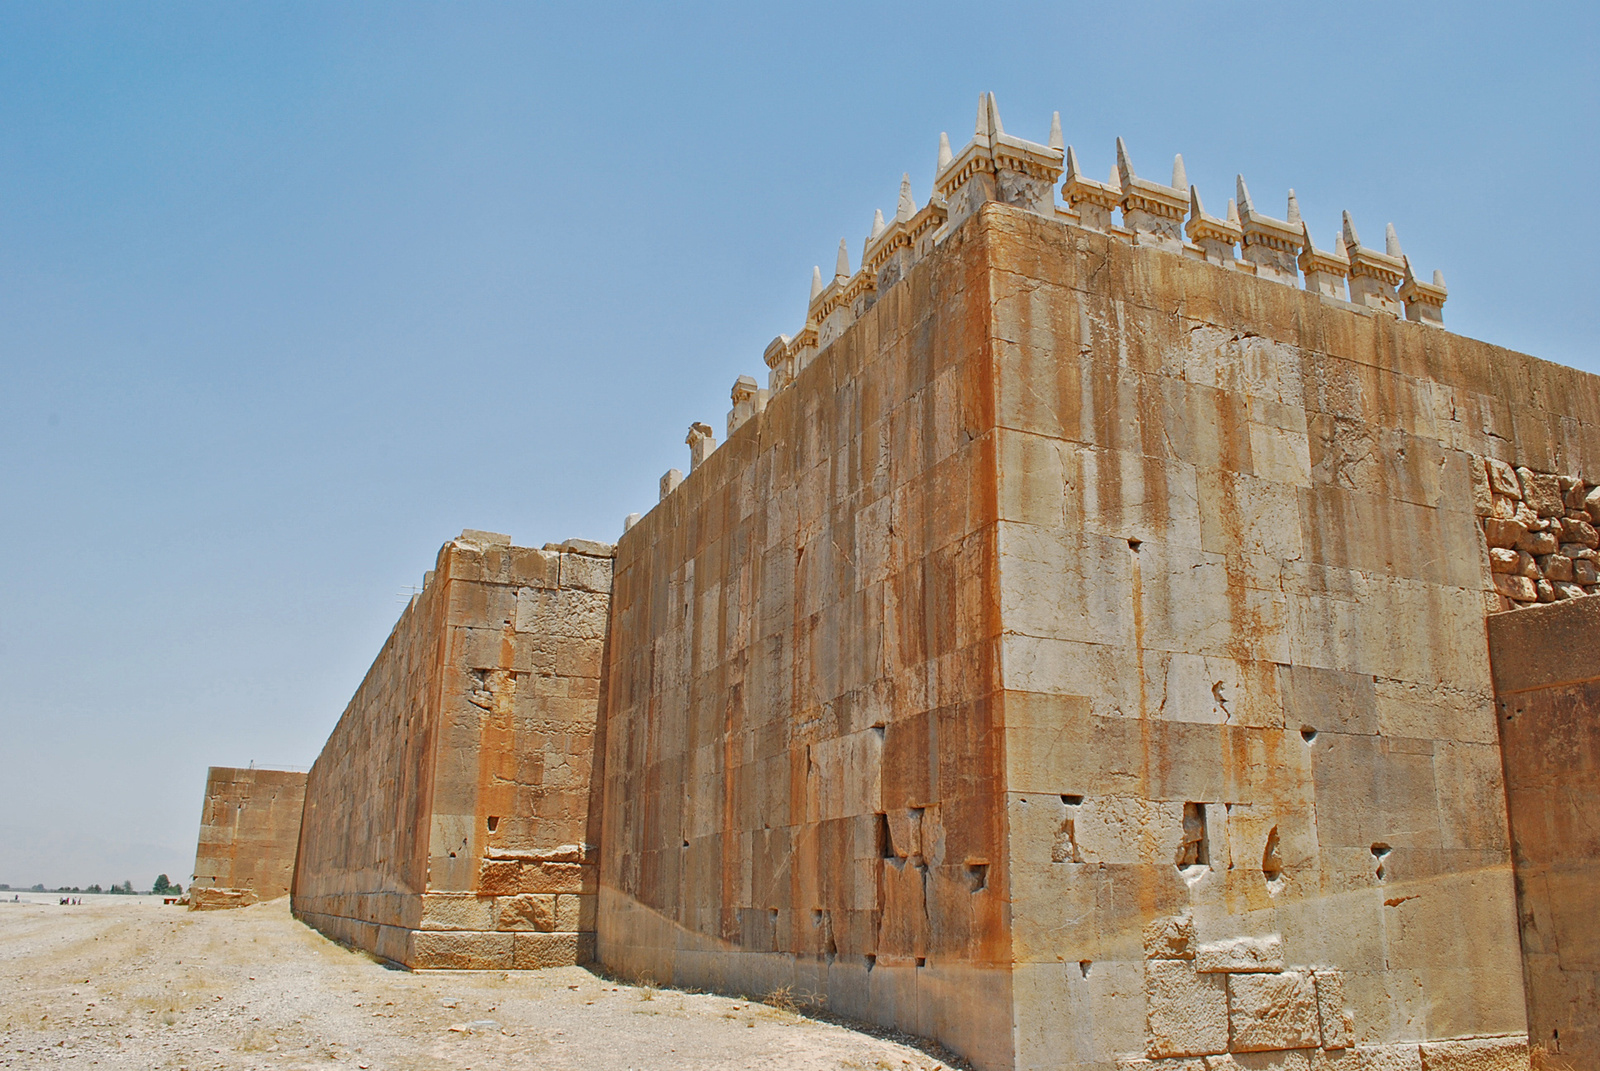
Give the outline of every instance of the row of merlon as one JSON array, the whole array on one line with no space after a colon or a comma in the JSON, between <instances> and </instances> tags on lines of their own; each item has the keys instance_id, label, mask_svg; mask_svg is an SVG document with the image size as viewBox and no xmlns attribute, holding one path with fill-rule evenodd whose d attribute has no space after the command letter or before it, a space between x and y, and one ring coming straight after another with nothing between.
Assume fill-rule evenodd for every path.
<instances>
[{"instance_id":1,"label":"row of merlon","mask_svg":"<svg viewBox=\"0 0 1600 1071\"><path fill-rule=\"evenodd\" d=\"M806 321L796 336L778 335L763 352L770 379L764 390L750 376L740 376L733 387L728 435L765 407L769 393L781 390L884 292L984 202L998 201L1142 245L1152 246L1291 285L1303 284L1307 291L1427 324L1440 325L1447 292L1441 272L1435 270L1429 283L1417 279L1390 223L1383 252L1363 246L1348 212L1344 213L1341 233L1329 249L1317 248L1300 213L1294 190L1288 192L1286 219L1276 219L1257 210L1241 174L1222 217L1206 213L1197 189L1187 182L1182 155L1175 156L1171 186L1137 175L1121 138L1117 138L1117 160L1106 183L1089 179L1081 172L1074 149L1064 145L1058 112L1053 115L1047 144L1034 143L1005 133L992 92L980 96L974 136L959 153L952 153L947 133L941 133L934 190L925 206L917 208L908 175L903 176L894 219L886 222L880 209L865 242L860 268L852 272L847 240L841 240L832 281L825 282L820 267L814 267ZM690 471L716 447L711 427L697 422L689 429ZM663 499L684 476L674 468L660 479ZM1056 202L1057 181L1065 206Z\"/></svg>"}]
</instances>

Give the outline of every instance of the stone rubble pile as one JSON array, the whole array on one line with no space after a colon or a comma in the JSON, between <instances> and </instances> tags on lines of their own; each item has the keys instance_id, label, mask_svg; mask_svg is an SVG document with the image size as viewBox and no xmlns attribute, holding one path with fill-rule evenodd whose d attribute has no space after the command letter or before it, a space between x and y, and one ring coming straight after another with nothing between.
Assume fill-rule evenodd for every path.
<instances>
[{"instance_id":1,"label":"stone rubble pile","mask_svg":"<svg viewBox=\"0 0 1600 1071\"><path fill-rule=\"evenodd\" d=\"M1475 505L1488 547L1492 584L1501 611L1600 593L1600 488L1578 476L1539 473L1492 458L1483 458L1474 471Z\"/></svg>"}]
</instances>

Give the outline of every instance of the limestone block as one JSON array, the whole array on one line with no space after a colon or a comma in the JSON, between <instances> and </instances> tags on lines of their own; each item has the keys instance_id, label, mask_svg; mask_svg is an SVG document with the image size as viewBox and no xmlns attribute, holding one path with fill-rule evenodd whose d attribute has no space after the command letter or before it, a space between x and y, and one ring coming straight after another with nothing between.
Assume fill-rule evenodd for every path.
<instances>
[{"instance_id":1,"label":"limestone block","mask_svg":"<svg viewBox=\"0 0 1600 1071\"><path fill-rule=\"evenodd\" d=\"M1318 1007L1314 983L1310 975L1299 970L1279 973L1254 974L1244 973L1227 975L1231 1049L1236 1052L1308 1048L1318 1046Z\"/></svg>"},{"instance_id":2,"label":"limestone block","mask_svg":"<svg viewBox=\"0 0 1600 1071\"><path fill-rule=\"evenodd\" d=\"M613 558L599 557L586 554L567 552L560 555L560 587L610 594L612 586Z\"/></svg>"},{"instance_id":3,"label":"limestone block","mask_svg":"<svg viewBox=\"0 0 1600 1071\"><path fill-rule=\"evenodd\" d=\"M1593 524L1600 525L1600 486L1597 486L1588 491L1582 503Z\"/></svg>"},{"instance_id":4,"label":"limestone block","mask_svg":"<svg viewBox=\"0 0 1600 1071\"><path fill-rule=\"evenodd\" d=\"M1485 463L1490 487L1494 494L1503 495L1520 500L1523 495L1522 486L1515 469L1505 462L1492 458L1486 458Z\"/></svg>"},{"instance_id":5,"label":"limestone block","mask_svg":"<svg viewBox=\"0 0 1600 1071\"><path fill-rule=\"evenodd\" d=\"M1184 803L1180 801L1124 797L1095 796L1086 798L1075 821L1076 839L1084 860L1093 863L1172 865L1179 855L1184 837Z\"/></svg>"},{"instance_id":6,"label":"limestone block","mask_svg":"<svg viewBox=\"0 0 1600 1071\"><path fill-rule=\"evenodd\" d=\"M1199 945L1195 955L1195 969L1201 973L1224 972L1273 972L1282 971L1284 963L1282 936L1277 934L1260 937L1243 936Z\"/></svg>"},{"instance_id":7,"label":"limestone block","mask_svg":"<svg viewBox=\"0 0 1600 1071\"><path fill-rule=\"evenodd\" d=\"M1552 517L1559 516L1565 511L1558 479L1555 475L1536 473L1524 466L1516 470L1522 492L1522 500L1541 517Z\"/></svg>"},{"instance_id":8,"label":"limestone block","mask_svg":"<svg viewBox=\"0 0 1600 1071\"><path fill-rule=\"evenodd\" d=\"M1524 1071L1529 1065L1528 1043L1525 1036L1501 1037L1431 1042L1425 1042L1419 1045L1422 1071Z\"/></svg>"},{"instance_id":9,"label":"limestone block","mask_svg":"<svg viewBox=\"0 0 1600 1071\"><path fill-rule=\"evenodd\" d=\"M1551 531L1526 531L1517 543L1517 551L1525 551L1536 556L1543 554L1554 554L1562 548L1562 542Z\"/></svg>"},{"instance_id":10,"label":"limestone block","mask_svg":"<svg viewBox=\"0 0 1600 1071\"><path fill-rule=\"evenodd\" d=\"M412 937L412 962L408 965L416 969L510 969L513 965L513 933L458 931L416 931Z\"/></svg>"},{"instance_id":11,"label":"limestone block","mask_svg":"<svg viewBox=\"0 0 1600 1071\"><path fill-rule=\"evenodd\" d=\"M1573 564L1572 559L1558 553L1549 553L1535 558L1540 573L1544 578L1554 582L1571 582L1573 578Z\"/></svg>"},{"instance_id":12,"label":"limestone block","mask_svg":"<svg viewBox=\"0 0 1600 1071\"><path fill-rule=\"evenodd\" d=\"M1573 561L1573 582L1582 585L1593 585L1600 582L1600 568L1595 561L1579 559Z\"/></svg>"},{"instance_id":13,"label":"limestone block","mask_svg":"<svg viewBox=\"0 0 1600 1071\"><path fill-rule=\"evenodd\" d=\"M1162 959L1146 961L1145 968L1146 1019L1146 1053L1149 1057L1194 1056L1226 1052L1229 1048L1228 993L1222 975L1198 975L1187 960Z\"/></svg>"},{"instance_id":14,"label":"limestone block","mask_svg":"<svg viewBox=\"0 0 1600 1071\"><path fill-rule=\"evenodd\" d=\"M1487 540L1491 547L1514 548L1523 537L1526 531L1525 526L1519 521L1512 519L1487 518L1483 523Z\"/></svg>"},{"instance_id":15,"label":"limestone block","mask_svg":"<svg viewBox=\"0 0 1600 1071\"><path fill-rule=\"evenodd\" d=\"M1585 597L1588 593L1581 585L1567 581L1558 581L1551 581L1558 599L1568 599Z\"/></svg>"},{"instance_id":16,"label":"limestone block","mask_svg":"<svg viewBox=\"0 0 1600 1071\"><path fill-rule=\"evenodd\" d=\"M584 961L580 956L580 935L576 933L554 933L520 932L504 936L514 939L514 950L510 967L521 970L571 966Z\"/></svg>"},{"instance_id":17,"label":"limestone block","mask_svg":"<svg viewBox=\"0 0 1600 1071\"><path fill-rule=\"evenodd\" d=\"M1508 598L1521 602L1532 602L1537 600L1538 592L1534 582L1526 577L1495 572L1493 579L1495 590Z\"/></svg>"},{"instance_id":18,"label":"limestone block","mask_svg":"<svg viewBox=\"0 0 1600 1071\"><path fill-rule=\"evenodd\" d=\"M1144 955L1147 960L1162 959L1193 959L1195 955L1195 928L1192 915L1178 915L1155 919L1144 926Z\"/></svg>"},{"instance_id":19,"label":"limestone block","mask_svg":"<svg viewBox=\"0 0 1600 1071\"><path fill-rule=\"evenodd\" d=\"M1185 1057L1157 1059L1128 1055L1117 1055L1114 1061L1117 1071L1207 1071L1208 1063L1206 1057Z\"/></svg>"},{"instance_id":20,"label":"limestone block","mask_svg":"<svg viewBox=\"0 0 1600 1071\"><path fill-rule=\"evenodd\" d=\"M430 930L490 930L498 928L493 921L493 900L473 894L429 894L423 897L423 914L420 928Z\"/></svg>"},{"instance_id":21,"label":"limestone block","mask_svg":"<svg viewBox=\"0 0 1600 1071\"><path fill-rule=\"evenodd\" d=\"M1311 728L1316 730L1345 733L1372 734L1378 729L1374 682L1371 674L1345 672L1302 665L1281 667L1280 676L1287 679L1284 687L1285 725L1291 729Z\"/></svg>"},{"instance_id":22,"label":"limestone block","mask_svg":"<svg viewBox=\"0 0 1600 1071\"><path fill-rule=\"evenodd\" d=\"M1321 1054L1315 1050L1269 1050L1254 1052L1234 1052L1219 1056L1206 1056L1208 1070L1214 1068L1218 1071L1311 1071L1313 1057Z\"/></svg>"},{"instance_id":23,"label":"limestone block","mask_svg":"<svg viewBox=\"0 0 1600 1071\"><path fill-rule=\"evenodd\" d=\"M1591 548L1600 547L1600 532L1587 520L1566 517L1561 519L1560 542L1565 543L1575 543Z\"/></svg>"},{"instance_id":24,"label":"limestone block","mask_svg":"<svg viewBox=\"0 0 1600 1071\"><path fill-rule=\"evenodd\" d=\"M558 929L567 929L556 925L556 896L552 894L525 894L499 897L494 900L495 910L494 929L508 931L539 931L548 932Z\"/></svg>"},{"instance_id":25,"label":"limestone block","mask_svg":"<svg viewBox=\"0 0 1600 1071\"><path fill-rule=\"evenodd\" d=\"M559 569L560 555L539 549L515 547L511 549L511 567L508 580L517 587L533 587L552 588L559 585Z\"/></svg>"},{"instance_id":26,"label":"limestone block","mask_svg":"<svg viewBox=\"0 0 1600 1071\"><path fill-rule=\"evenodd\" d=\"M662 502L683 482L683 472L673 467L667 471L659 480L659 497Z\"/></svg>"},{"instance_id":27,"label":"limestone block","mask_svg":"<svg viewBox=\"0 0 1600 1071\"><path fill-rule=\"evenodd\" d=\"M1316 994L1319 1026L1322 1047L1326 1049L1344 1049L1354 1042L1353 1019L1346 1007L1342 973L1335 970L1319 970L1312 971Z\"/></svg>"},{"instance_id":28,"label":"limestone block","mask_svg":"<svg viewBox=\"0 0 1600 1071\"><path fill-rule=\"evenodd\" d=\"M1481 518L1492 516L1492 504L1493 492L1490 484L1484 459L1473 455L1470 460L1469 469L1472 485L1474 514Z\"/></svg>"},{"instance_id":29,"label":"limestone block","mask_svg":"<svg viewBox=\"0 0 1600 1071\"><path fill-rule=\"evenodd\" d=\"M553 921L553 930L564 932L575 932L583 928L580 924L582 903L585 898L577 895L564 894L555 897L555 909Z\"/></svg>"},{"instance_id":30,"label":"limestone block","mask_svg":"<svg viewBox=\"0 0 1600 1071\"><path fill-rule=\"evenodd\" d=\"M602 593L583 591L524 588L516 591L515 626L517 632L530 632L553 636L595 640L603 640L609 615L609 598Z\"/></svg>"},{"instance_id":31,"label":"limestone block","mask_svg":"<svg viewBox=\"0 0 1600 1071\"><path fill-rule=\"evenodd\" d=\"M1491 571L1495 573L1519 573L1521 569L1519 552L1508 548L1496 547L1491 547L1490 552Z\"/></svg>"}]
</instances>

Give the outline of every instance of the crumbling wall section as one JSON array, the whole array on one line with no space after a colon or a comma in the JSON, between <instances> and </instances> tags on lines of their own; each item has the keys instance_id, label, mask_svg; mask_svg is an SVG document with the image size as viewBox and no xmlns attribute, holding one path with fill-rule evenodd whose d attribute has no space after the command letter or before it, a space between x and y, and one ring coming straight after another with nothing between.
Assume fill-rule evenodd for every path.
<instances>
[{"instance_id":1,"label":"crumbling wall section","mask_svg":"<svg viewBox=\"0 0 1600 1071\"><path fill-rule=\"evenodd\" d=\"M1600 900L1600 829L1593 817L1600 812L1600 599L1584 598L1489 618L1489 634L1515 862L1530 1039L1543 1067L1582 1068L1600 1066L1600 925L1595 912Z\"/></svg>"},{"instance_id":2,"label":"crumbling wall section","mask_svg":"<svg viewBox=\"0 0 1600 1071\"><path fill-rule=\"evenodd\" d=\"M443 548L422 592L409 605L312 769L294 900L296 914L330 935L408 966L473 969L544 967L586 961L593 949L595 871L590 796L597 705L608 615L611 546L578 540L525 549L494 533L469 531Z\"/></svg>"},{"instance_id":3,"label":"crumbling wall section","mask_svg":"<svg viewBox=\"0 0 1600 1071\"><path fill-rule=\"evenodd\" d=\"M208 771L195 865L190 888L190 905L197 910L243 906L287 895L290 888L307 779L305 772L248 768L211 767Z\"/></svg>"}]
</instances>

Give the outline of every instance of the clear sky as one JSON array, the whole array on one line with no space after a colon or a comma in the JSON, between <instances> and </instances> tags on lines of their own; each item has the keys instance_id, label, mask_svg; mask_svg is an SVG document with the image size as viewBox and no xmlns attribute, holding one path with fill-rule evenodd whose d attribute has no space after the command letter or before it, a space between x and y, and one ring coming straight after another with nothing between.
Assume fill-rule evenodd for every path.
<instances>
[{"instance_id":1,"label":"clear sky","mask_svg":"<svg viewBox=\"0 0 1600 1071\"><path fill-rule=\"evenodd\" d=\"M737 374L764 376L765 343L801 325L812 264L831 266L841 236L857 257L876 207L892 213L902 171L927 200L941 129L965 142L981 90L996 91L1007 131L1044 141L1053 109L1091 176L1107 172L1120 134L1140 171L1165 180L1175 151L1217 214L1242 170L1259 205L1279 216L1289 186L1323 245L1347 208L1370 246L1391 220L1419 272L1445 271L1451 329L1596 372L1600 16L1593 4L1490 5L1268 4L645 5L1 3L0 8L0 831L0 883L76 884L189 876L207 765L309 765L438 547L466 526L508 532L520 543L617 536L624 514L652 506L661 472L686 465L685 427L699 419L720 429Z\"/></svg>"}]
</instances>

